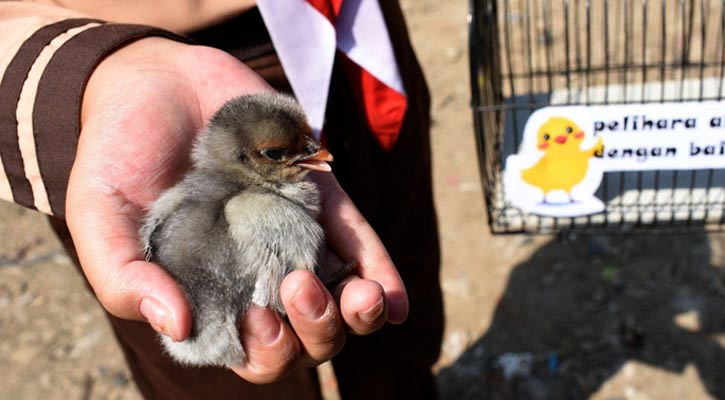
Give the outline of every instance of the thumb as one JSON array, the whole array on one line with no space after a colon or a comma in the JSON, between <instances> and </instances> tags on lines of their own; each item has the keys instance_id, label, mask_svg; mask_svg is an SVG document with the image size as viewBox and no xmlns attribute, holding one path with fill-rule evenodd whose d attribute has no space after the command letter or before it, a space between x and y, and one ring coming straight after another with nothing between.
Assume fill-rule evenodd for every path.
<instances>
[{"instance_id":1,"label":"thumb","mask_svg":"<svg viewBox=\"0 0 725 400\"><path fill-rule=\"evenodd\" d=\"M178 342L188 338L191 326L191 313L183 292L176 282L162 269L158 265L142 261L133 261L120 267L111 266L103 271L105 281L96 285L91 282L100 301L109 312L121 318L135 320L146 320L157 333L165 335Z\"/></svg>"},{"instance_id":2,"label":"thumb","mask_svg":"<svg viewBox=\"0 0 725 400\"><path fill-rule=\"evenodd\" d=\"M72 176L68 191L66 213L68 226L75 245L82 268L97 297L108 312L122 319L148 321L154 329L176 341L184 340L189 334L191 327L191 311L182 289L167 272L157 265L143 260L137 232L141 211L127 200L121 193L104 188L100 191L98 185L88 181L76 186Z\"/></svg>"}]
</instances>

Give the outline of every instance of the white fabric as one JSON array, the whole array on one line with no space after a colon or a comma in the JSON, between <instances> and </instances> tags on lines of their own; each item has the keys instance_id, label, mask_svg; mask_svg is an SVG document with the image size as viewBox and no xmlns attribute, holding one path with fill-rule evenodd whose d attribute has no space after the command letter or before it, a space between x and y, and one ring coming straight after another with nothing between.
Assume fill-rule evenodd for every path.
<instances>
[{"instance_id":1,"label":"white fabric","mask_svg":"<svg viewBox=\"0 0 725 400\"><path fill-rule=\"evenodd\" d=\"M306 1L298 0L258 0L258 7L267 27L282 65L298 101L307 114L308 120L318 140L324 123L324 117L335 53L335 30L328 20Z\"/></svg>"},{"instance_id":2,"label":"white fabric","mask_svg":"<svg viewBox=\"0 0 725 400\"><path fill-rule=\"evenodd\" d=\"M403 94L403 87L386 26L379 4L376 0L344 0L334 28L329 20L305 0L258 0L258 7L267 27L279 58L297 99L307 114L308 120L318 139L324 123L324 117L336 48L340 50L356 63L389 87Z\"/></svg>"},{"instance_id":3,"label":"white fabric","mask_svg":"<svg viewBox=\"0 0 725 400\"><path fill-rule=\"evenodd\" d=\"M374 0L344 0L337 22L337 48L344 52L352 60L386 85L400 93L405 94L386 25L378 2Z\"/></svg>"}]
</instances>

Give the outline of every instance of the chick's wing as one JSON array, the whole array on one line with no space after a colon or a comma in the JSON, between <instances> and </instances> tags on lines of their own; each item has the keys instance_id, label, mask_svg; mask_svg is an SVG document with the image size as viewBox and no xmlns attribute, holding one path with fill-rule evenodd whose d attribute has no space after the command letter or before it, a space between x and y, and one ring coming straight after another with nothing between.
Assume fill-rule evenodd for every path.
<instances>
[{"instance_id":1,"label":"chick's wing","mask_svg":"<svg viewBox=\"0 0 725 400\"><path fill-rule=\"evenodd\" d=\"M256 277L254 293L252 297L254 303L263 306L271 305L279 311L284 312L279 297L279 287L284 276L293 270L300 269L315 271L320 257L321 248L324 241L324 232L316 220L301 206L285 198L273 193L245 192L234 197L227 202L224 209L225 217L229 225L229 234L237 246L238 263L242 265Z\"/></svg>"}]
</instances>

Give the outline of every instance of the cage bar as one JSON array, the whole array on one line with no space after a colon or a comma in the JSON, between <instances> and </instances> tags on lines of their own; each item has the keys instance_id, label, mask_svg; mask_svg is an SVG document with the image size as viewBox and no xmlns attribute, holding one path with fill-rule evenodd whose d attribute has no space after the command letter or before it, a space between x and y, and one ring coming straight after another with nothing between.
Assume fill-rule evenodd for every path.
<instances>
[{"instance_id":1,"label":"cage bar","mask_svg":"<svg viewBox=\"0 0 725 400\"><path fill-rule=\"evenodd\" d=\"M471 0L469 21L470 65L473 116L480 170L489 225L493 233L544 233L565 230L607 232L703 230L708 231L725 231L725 169L684 169L605 172L596 194L606 205L602 212L585 216L563 217L544 216L522 211L507 200L504 194L503 173L506 157L517 152L522 143L524 126L528 117L537 110L551 105L599 105L721 101L725 92L725 1L703 0Z\"/></svg>"}]
</instances>

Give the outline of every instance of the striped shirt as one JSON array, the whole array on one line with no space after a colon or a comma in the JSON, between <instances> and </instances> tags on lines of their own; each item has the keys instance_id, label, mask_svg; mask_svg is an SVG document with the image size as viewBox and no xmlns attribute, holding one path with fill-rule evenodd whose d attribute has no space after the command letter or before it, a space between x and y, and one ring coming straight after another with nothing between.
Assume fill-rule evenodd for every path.
<instances>
[{"instance_id":1,"label":"striped shirt","mask_svg":"<svg viewBox=\"0 0 725 400\"><path fill-rule=\"evenodd\" d=\"M83 16L75 12L61 8L30 3L0 1L0 99L0 198L55 216L64 218L66 190L80 132L80 115L82 98L87 80L96 65L107 55L124 44L143 37L159 36L180 40L185 39L168 31L146 25L111 23Z\"/></svg>"}]
</instances>

